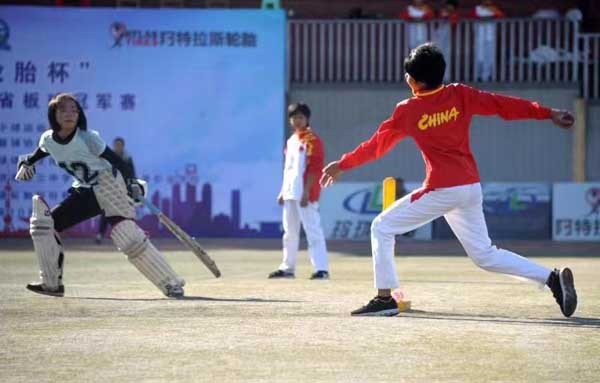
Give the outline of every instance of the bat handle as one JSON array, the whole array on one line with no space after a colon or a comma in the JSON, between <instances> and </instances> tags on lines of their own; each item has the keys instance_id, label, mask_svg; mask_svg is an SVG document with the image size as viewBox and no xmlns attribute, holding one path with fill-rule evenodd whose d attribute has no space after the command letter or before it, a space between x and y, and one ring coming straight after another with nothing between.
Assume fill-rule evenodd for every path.
<instances>
[{"instance_id":1,"label":"bat handle","mask_svg":"<svg viewBox=\"0 0 600 383\"><path fill-rule=\"evenodd\" d=\"M145 206L149 209L152 214L156 215L160 215L161 213L162 212L147 199L144 197L142 197L142 201Z\"/></svg>"}]
</instances>

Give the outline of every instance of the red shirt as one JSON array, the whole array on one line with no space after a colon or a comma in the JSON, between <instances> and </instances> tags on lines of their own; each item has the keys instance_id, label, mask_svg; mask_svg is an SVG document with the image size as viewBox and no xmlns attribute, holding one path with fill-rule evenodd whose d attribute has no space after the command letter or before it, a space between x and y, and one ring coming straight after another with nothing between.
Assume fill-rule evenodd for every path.
<instances>
[{"instance_id":1,"label":"red shirt","mask_svg":"<svg viewBox=\"0 0 600 383\"><path fill-rule=\"evenodd\" d=\"M551 110L536 103L514 97L500 95L475 89L462 84L450 84L429 92L423 92L398 104L390 118L383 122L372 137L358 146L354 151L344 154L339 161L340 170L348 170L379 158L386 154L394 145L406 136L412 137L421 151L426 168L425 188L443 188L474 183L480 180L476 163L470 148L469 139L469 128L473 115L497 115L506 120L529 119L550 119Z\"/></svg>"},{"instance_id":2,"label":"red shirt","mask_svg":"<svg viewBox=\"0 0 600 383\"><path fill-rule=\"evenodd\" d=\"M309 192L309 202L315 202L319 200L321 188L319 180L322 174L322 170L324 167L325 154L322 142L319 136L309 127L304 133L299 136L300 140L306 142L306 168L303 179L304 183L309 174L313 174L315 178L313 183Z\"/></svg>"}]
</instances>

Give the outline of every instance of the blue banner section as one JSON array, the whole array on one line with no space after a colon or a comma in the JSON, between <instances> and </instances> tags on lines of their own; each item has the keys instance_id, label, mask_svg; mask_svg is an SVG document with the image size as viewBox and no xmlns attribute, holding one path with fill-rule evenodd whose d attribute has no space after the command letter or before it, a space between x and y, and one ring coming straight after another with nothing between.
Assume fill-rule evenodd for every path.
<instances>
[{"instance_id":1,"label":"blue banner section","mask_svg":"<svg viewBox=\"0 0 600 383\"><path fill-rule=\"evenodd\" d=\"M33 193L41 193L52 207L60 202L71 182L70 178L48 158L37 165L37 174L33 183L13 183L18 154L34 152L40 135L47 127L46 110L49 99L58 92L71 92L78 98L87 116L89 129L97 130L109 145L116 136L125 138L127 152L133 157L139 177L148 180L152 201L194 235L225 236L278 236L282 212L275 202L281 180L285 90L285 14L281 11L241 10L102 9L15 7L0 7L0 168L2 235L16 235L26 232ZM143 227L156 234L163 233L155 219L140 211ZM85 234L96 229L93 221L75 229L75 233Z\"/></svg>"},{"instance_id":2,"label":"blue banner section","mask_svg":"<svg viewBox=\"0 0 600 383\"><path fill-rule=\"evenodd\" d=\"M551 214L552 210L551 199L551 185L543 183L486 183L481 185L483 190L483 208L489 234L492 239L551 239ZM455 238L450 228L442 217L434 221L433 237L440 239Z\"/></svg>"}]
</instances>

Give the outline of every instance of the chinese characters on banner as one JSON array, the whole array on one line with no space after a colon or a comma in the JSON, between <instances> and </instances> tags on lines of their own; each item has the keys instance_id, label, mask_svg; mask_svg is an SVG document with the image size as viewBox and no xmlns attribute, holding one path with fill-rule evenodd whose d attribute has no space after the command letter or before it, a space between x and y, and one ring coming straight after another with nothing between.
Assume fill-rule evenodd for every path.
<instances>
[{"instance_id":1,"label":"chinese characters on banner","mask_svg":"<svg viewBox=\"0 0 600 383\"><path fill-rule=\"evenodd\" d=\"M559 183L554 185L553 196L553 239L569 241L571 240L600 241L600 183Z\"/></svg>"},{"instance_id":2,"label":"chinese characters on banner","mask_svg":"<svg viewBox=\"0 0 600 383\"><path fill-rule=\"evenodd\" d=\"M150 195L155 203L198 236L280 236L280 210L266 190L277 190L280 183L280 147L284 130L281 112L285 107L285 13L259 10L138 10L134 11L94 8L84 9L2 6L0 41L0 218L0 236L27 235L33 194L41 194L52 208L64 199L73 180L48 157L36 163L36 174L31 182L14 182L19 155L31 153L36 149L41 134L48 128L47 104L57 93L66 92L75 95L86 115L88 129L96 130L109 146L115 137L124 137L127 151L134 159L138 176L150 180ZM162 229L145 210L140 210L140 220L153 235L163 235ZM96 222L89 221L69 233L73 235L90 235L95 229ZM262 121L250 131L247 121Z\"/></svg>"}]
</instances>

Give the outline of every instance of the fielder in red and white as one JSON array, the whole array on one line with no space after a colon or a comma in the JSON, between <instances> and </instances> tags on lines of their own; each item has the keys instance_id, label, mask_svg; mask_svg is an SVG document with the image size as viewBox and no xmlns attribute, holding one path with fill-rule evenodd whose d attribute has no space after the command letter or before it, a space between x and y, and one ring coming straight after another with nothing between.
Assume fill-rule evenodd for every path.
<instances>
[{"instance_id":1,"label":"fielder in red and white","mask_svg":"<svg viewBox=\"0 0 600 383\"><path fill-rule=\"evenodd\" d=\"M310 259L315 270L310 279L329 279L328 258L325 239L321 225L318 202L321 188L319 183L324 163L324 151L322 141L311 128L309 124L310 110L306 104L296 103L288 106L288 115L291 127L295 131L287 141L285 149L285 162L282 186L278 198L278 202L283 208L283 261L277 270L269 274L269 278L294 278L298 251L301 224L306 234Z\"/></svg>"},{"instance_id":2,"label":"fielder in red and white","mask_svg":"<svg viewBox=\"0 0 600 383\"><path fill-rule=\"evenodd\" d=\"M367 305L352 312L352 315L396 315L399 309L390 295L391 290L399 286L394 263L395 236L411 231L443 215L456 236L473 262L485 270L522 277L548 285L565 316L571 316L577 307L577 298L571 269L551 270L512 252L494 246L489 238L482 208L482 194L477 166L469 145L469 129L473 115L497 115L506 120L528 119L551 120L558 127L569 129L575 121L569 112L551 109L526 100L485 92L460 84L442 85L446 64L441 51L433 44L424 44L411 51L404 63L406 80L415 96L398 103L391 117L383 122L372 137L325 168L321 181L322 186L327 186L337 180L343 172L380 158L405 137L412 137L421 151L426 167L426 178L422 187L397 201L375 218L371 227L371 237L375 285L379 293Z\"/></svg>"}]
</instances>

